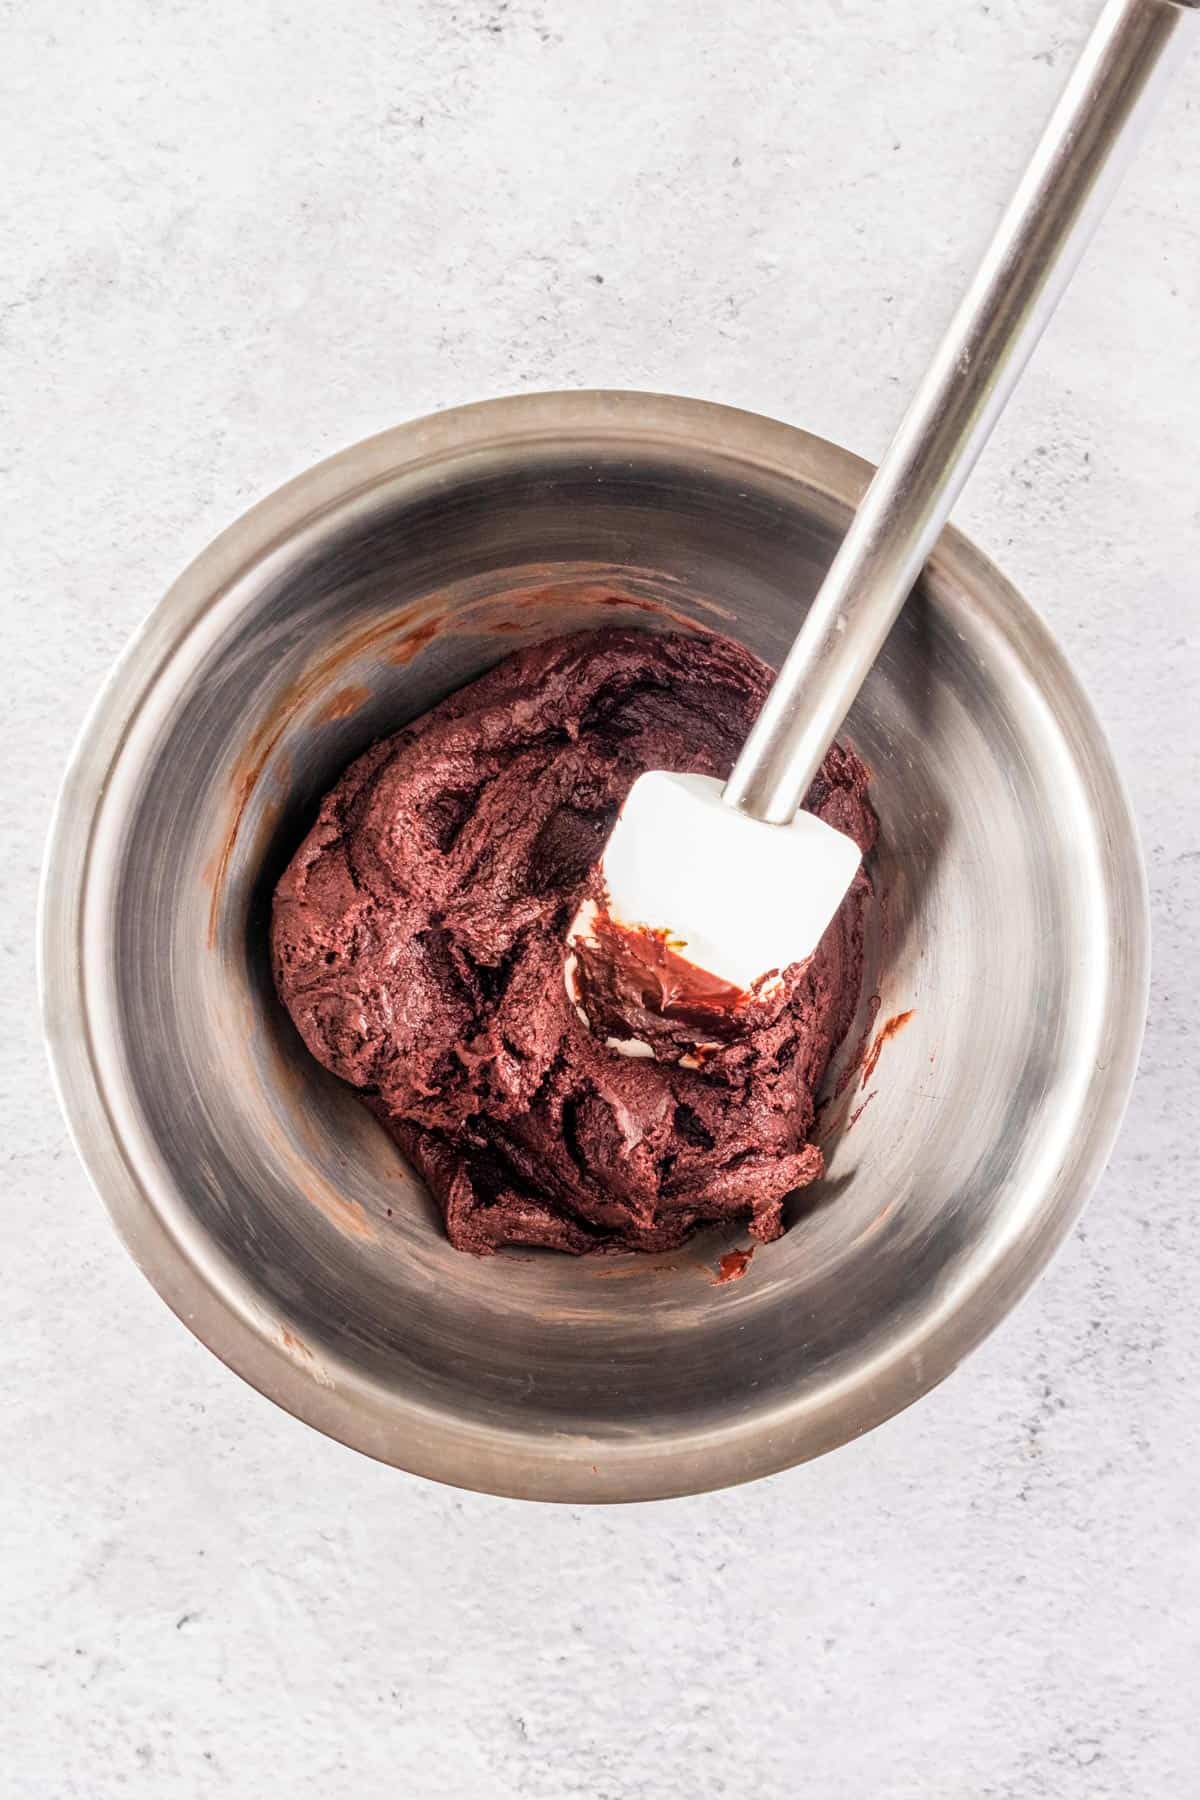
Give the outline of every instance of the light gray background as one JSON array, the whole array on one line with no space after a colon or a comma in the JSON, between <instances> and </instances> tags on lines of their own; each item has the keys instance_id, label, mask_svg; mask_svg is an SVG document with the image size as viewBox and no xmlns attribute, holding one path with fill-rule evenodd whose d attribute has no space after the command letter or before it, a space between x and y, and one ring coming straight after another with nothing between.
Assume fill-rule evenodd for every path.
<instances>
[{"instance_id":1,"label":"light gray background","mask_svg":"<svg viewBox=\"0 0 1200 1800\"><path fill-rule=\"evenodd\" d=\"M958 514L1043 611L1087 680L1127 772L1144 830L1156 929L1156 978L1142 1071L1123 1138L1084 1224L1022 1311L939 1392L859 1445L745 1491L631 1510L552 1510L455 1494L373 1465L286 1418L227 1372L170 1316L118 1245L65 1139L37 1038L30 924L48 810L70 742L110 658L183 564L244 506L324 454L405 417L483 395L572 384L641 386L710 396L769 412L878 455L1082 38L1094 0L672 0L543 5L507 0L347 0L346 5L47 0L1 9L16 38L0 59L3 598L2 930L7 1018L0 1041L0 1790L24 1799L278 1795L316 1800L625 1800L1171 1796L1197 1793L1200 1605L1196 1034L1200 739L1200 53L1119 200Z\"/></svg>"}]
</instances>

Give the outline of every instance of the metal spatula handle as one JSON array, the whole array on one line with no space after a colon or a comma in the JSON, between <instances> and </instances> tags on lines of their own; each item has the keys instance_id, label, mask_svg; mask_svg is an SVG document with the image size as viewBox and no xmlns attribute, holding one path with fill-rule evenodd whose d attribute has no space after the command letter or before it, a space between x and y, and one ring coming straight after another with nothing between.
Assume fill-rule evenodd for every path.
<instances>
[{"instance_id":1,"label":"metal spatula handle","mask_svg":"<svg viewBox=\"0 0 1200 1800\"><path fill-rule=\"evenodd\" d=\"M1072 274L1174 67L1190 45L1200 0L1109 0L961 305L854 518L723 792L725 801L768 823L792 819L947 519L949 512Z\"/></svg>"}]
</instances>

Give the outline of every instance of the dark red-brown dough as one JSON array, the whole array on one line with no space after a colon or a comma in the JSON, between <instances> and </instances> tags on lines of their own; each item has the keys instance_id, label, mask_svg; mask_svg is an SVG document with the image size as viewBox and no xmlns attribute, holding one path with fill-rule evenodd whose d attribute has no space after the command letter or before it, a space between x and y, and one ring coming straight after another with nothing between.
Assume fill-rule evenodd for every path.
<instances>
[{"instance_id":1,"label":"dark red-brown dough","mask_svg":"<svg viewBox=\"0 0 1200 1800\"><path fill-rule=\"evenodd\" d=\"M358 759L333 789L275 892L272 943L277 988L311 1054L361 1093L439 1198L453 1245L486 1254L505 1244L541 1244L577 1253L609 1246L654 1251L675 1247L702 1221L744 1219L759 1240L781 1234L783 1198L823 1172L821 1151L808 1141L817 1085L856 1008L862 965L862 914L870 889L861 873L813 959L786 972L783 986L746 1034L708 1054L699 1070L611 1053L580 1021L566 997L562 972L565 931L624 794L647 767L726 775L769 686L769 670L741 646L722 638L611 630L565 637L518 653ZM851 751L832 749L806 803L868 850L876 834L864 767Z\"/></svg>"}]
</instances>

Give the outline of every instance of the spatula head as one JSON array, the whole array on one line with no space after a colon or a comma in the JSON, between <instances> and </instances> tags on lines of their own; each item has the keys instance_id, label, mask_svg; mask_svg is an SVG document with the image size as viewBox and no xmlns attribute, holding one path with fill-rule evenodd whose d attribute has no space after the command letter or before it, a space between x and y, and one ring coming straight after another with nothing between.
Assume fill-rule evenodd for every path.
<instances>
[{"instance_id":1,"label":"spatula head","mask_svg":"<svg viewBox=\"0 0 1200 1800\"><path fill-rule=\"evenodd\" d=\"M706 1016L747 1004L771 977L811 956L854 879L862 857L854 841L803 810L788 825L766 825L723 803L721 782L708 776L651 771L640 776L630 791L602 855L603 898L583 903L570 930L570 949L589 958L617 959L625 980L637 984L644 1003L668 1016L694 1020L701 1031Z\"/></svg>"}]
</instances>

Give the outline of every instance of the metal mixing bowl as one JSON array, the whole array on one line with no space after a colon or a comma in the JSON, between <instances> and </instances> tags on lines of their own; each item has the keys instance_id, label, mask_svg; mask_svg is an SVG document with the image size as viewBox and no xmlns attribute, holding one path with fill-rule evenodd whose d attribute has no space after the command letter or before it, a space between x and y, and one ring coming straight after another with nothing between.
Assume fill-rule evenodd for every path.
<instances>
[{"instance_id":1,"label":"metal mixing bowl","mask_svg":"<svg viewBox=\"0 0 1200 1800\"><path fill-rule=\"evenodd\" d=\"M867 466L834 446L769 420L693 401L624 393L577 393L505 399L413 422L336 456L256 507L200 557L146 622L103 692L73 757L53 829L43 893L42 972L47 1031L64 1106L82 1155L130 1250L168 1303L204 1342L265 1394L335 1438L412 1471L495 1493L573 1501L644 1499L731 1484L819 1454L886 1418L941 1380L1017 1301L1071 1225L1110 1148L1132 1077L1144 1012L1148 944L1143 879L1132 819L1099 728L1059 649L1005 579L961 537L949 532L852 714L848 734L872 768L881 830L866 992L880 995L874 1068L835 1090L871 1017L868 999L830 1080L822 1124L829 1174L797 1198L787 1236L757 1251L742 1280L716 1283L718 1257L745 1234L710 1232L679 1254L578 1259L526 1251L478 1261L450 1249L431 1200L355 1097L308 1058L272 991L265 934L272 886L324 793L352 756L523 642L602 624L723 629L778 662L865 482Z\"/></svg>"}]
</instances>

